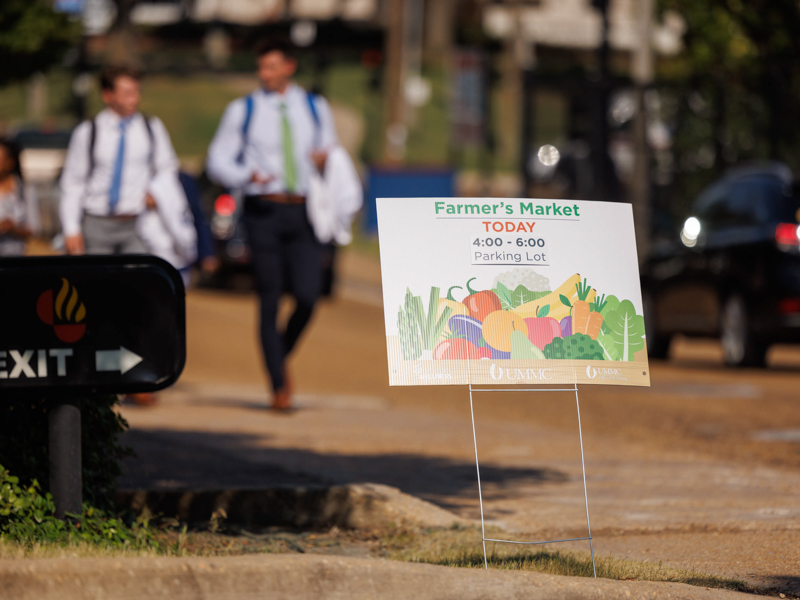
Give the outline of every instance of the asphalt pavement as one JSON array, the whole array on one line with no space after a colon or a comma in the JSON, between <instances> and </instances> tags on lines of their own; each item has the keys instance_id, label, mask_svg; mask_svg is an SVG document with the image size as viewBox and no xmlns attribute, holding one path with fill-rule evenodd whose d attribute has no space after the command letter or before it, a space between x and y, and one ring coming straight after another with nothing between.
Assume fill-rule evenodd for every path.
<instances>
[{"instance_id":1,"label":"asphalt pavement","mask_svg":"<svg viewBox=\"0 0 800 600\"><path fill-rule=\"evenodd\" d=\"M175 387L161 394L155 408L122 407L131 429L124 439L139 455L126 463L123 489L254 489L285 485L336 485L361 482L385 484L426 500L469 520L480 518L468 394L465 387L389 388L377 261L353 252L343 255L343 279L337 299L322 305L291 364L299 409L289 417L267 411L268 395L256 338L257 300L250 294L209 291L192 291L187 300L189 358L184 375ZM796 410L800 375L800 349L786 347L772 352L770 369L733 371L722 367L717 343L678 341L672 360L651 365L652 388L583 387L580 391L590 516L595 552L686 567L766 585L789 594L800 595L800 411ZM484 394L476 400L477 437L487 522L504 528L510 538L531 541L585 536L587 532L574 394ZM572 547L587 550L584 541Z\"/></svg>"}]
</instances>

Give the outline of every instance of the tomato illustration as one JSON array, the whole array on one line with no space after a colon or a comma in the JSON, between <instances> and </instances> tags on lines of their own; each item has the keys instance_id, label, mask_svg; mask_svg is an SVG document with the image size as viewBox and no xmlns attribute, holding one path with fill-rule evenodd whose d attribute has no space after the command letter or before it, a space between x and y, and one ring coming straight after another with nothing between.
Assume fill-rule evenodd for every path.
<instances>
[{"instance_id":1,"label":"tomato illustration","mask_svg":"<svg viewBox=\"0 0 800 600\"><path fill-rule=\"evenodd\" d=\"M471 342L462 338L451 338L441 342L433 349L433 358L441 360L457 360L480 359L481 355L479 349Z\"/></svg>"}]
</instances>

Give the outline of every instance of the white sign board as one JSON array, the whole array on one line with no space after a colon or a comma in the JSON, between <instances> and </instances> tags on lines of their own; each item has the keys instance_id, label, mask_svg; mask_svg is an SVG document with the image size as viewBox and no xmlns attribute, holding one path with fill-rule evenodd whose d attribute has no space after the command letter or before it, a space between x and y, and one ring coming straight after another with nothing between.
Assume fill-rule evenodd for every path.
<instances>
[{"instance_id":1,"label":"white sign board","mask_svg":"<svg viewBox=\"0 0 800 600\"><path fill-rule=\"evenodd\" d=\"M536 384L602 384L650 386L632 208L628 204L565 200L466 198L378 198L377 207L390 385Z\"/></svg>"}]
</instances>

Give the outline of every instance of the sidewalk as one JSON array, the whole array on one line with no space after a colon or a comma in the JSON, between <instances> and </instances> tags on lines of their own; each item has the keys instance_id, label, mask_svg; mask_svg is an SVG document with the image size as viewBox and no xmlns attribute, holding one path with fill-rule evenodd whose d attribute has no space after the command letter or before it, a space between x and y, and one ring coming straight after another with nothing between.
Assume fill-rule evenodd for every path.
<instances>
[{"instance_id":1,"label":"sidewalk","mask_svg":"<svg viewBox=\"0 0 800 600\"><path fill-rule=\"evenodd\" d=\"M508 600L616 600L620 598L645 598L703 600L743 600L754 596L681 584L599 580L551 576L527 572L462 569L370 559L313 556L275 555L226 558L78 559L0 561L0 578L4 598L16 600L40 600L50 598L61 600L127 599L216 600L278 599L283 600L475 600L493 598Z\"/></svg>"}]
</instances>

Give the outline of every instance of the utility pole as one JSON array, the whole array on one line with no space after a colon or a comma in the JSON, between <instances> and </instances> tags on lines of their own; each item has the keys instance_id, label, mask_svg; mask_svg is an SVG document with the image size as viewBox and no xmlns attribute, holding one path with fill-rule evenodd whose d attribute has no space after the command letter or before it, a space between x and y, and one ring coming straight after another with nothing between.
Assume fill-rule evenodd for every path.
<instances>
[{"instance_id":1,"label":"utility pole","mask_svg":"<svg viewBox=\"0 0 800 600\"><path fill-rule=\"evenodd\" d=\"M594 195L597 200L606 201L610 200L610 160L608 155L609 141L608 116L610 77L609 61L610 57L609 30L610 25L608 12L609 0L592 0L593 6L599 10L601 15L601 42L598 49L599 77L597 84L597 92L595 144L592 151L595 194Z\"/></svg>"},{"instance_id":2,"label":"utility pole","mask_svg":"<svg viewBox=\"0 0 800 600\"><path fill-rule=\"evenodd\" d=\"M398 162L402 161L405 144L406 130L405 119L406 107L403 86L406 77L404 55L404 32L405 0L391 0L388 14L386 49L385 123L387 124L383 155L384 160L390 162Z\"/></svg>"},{"instance_id":3,"label":"utility pole","mask_svg":"<svg viewBox=\"0 0 800 600\"><path fill-rule=\"evenodd\" d=\"M650 173L650 154L647 139L647 120L646 93L654 78L654 61L651 40L653 24L654 0L639 0L638 31L639 37L632 64L632 76L635 86L637 108L634 119L634 133L635 161L632 202L639 260L643 261L649 251L652 219Z\"/></svg>"}]
</instances>

